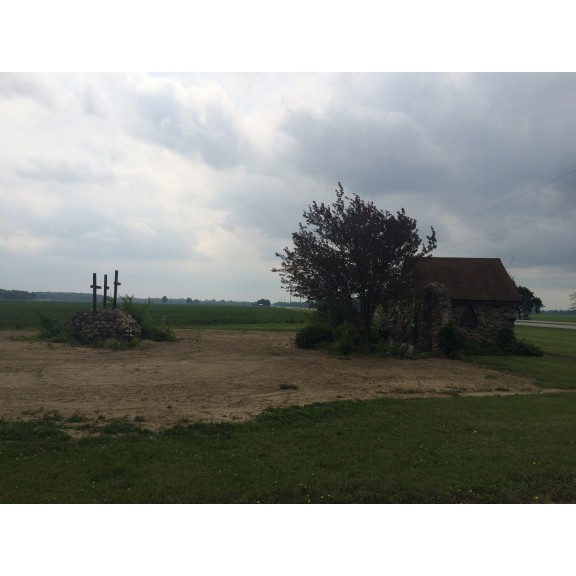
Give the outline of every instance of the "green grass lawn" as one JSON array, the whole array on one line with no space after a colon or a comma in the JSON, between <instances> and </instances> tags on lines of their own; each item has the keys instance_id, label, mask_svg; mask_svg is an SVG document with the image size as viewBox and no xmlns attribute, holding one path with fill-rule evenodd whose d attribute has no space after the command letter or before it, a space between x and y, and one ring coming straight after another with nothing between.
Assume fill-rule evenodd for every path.
<instances>
[{"instance_id":1,"label":"green grass lawn","mask_svg":"<svg viewBox=\"0 0 576 576\"><path fill-rule=\"evenodd\" d=\"M122 435L101 435L74 442L62 433L53 420L0 425L0 502L41 503L47 502L74 503L431 503L576 502L576 396L545 395L491 398L453 398L343 402L268 411L251 423L237 424L198 425L174 428L163 433L134 432Z\"/></svg>"},{"instance_id":2,"label":"green grass lawn","mask_svg":"<svg viewBox=\"0 0 576 576\"><path fill-rule=\"evenodd\" d=\"M544 351L544 357L522 357L506 356L474 357L474 361L497 369L506 370L534 377L538 385L543 388L576 389L576 330L527 326L517 326L515 330L518 338L538 346Z\"/></svg>"}]
</instances>

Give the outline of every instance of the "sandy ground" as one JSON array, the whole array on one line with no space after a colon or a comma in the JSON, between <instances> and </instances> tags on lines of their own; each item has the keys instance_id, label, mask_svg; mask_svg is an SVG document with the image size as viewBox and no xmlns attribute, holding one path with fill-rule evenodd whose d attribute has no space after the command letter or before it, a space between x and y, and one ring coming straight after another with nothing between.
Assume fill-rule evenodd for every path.
<instances>
[{"instance_id":1,"label":"sandy ground","mask_svg":"<svg viewBox=\"0 0 576 576\"><path fill-rule=\"evenodd\" d=\"M140 350L114 351L28 341L22 338L33 333L0 331L0 418L6 420L24 419L56 411L66 419L75 416L80 420L99 422L125 417L153 430L179 423L203 421L238 421L251 418L266 408L347 399L364 399L390 397L532 393L539 391L531 380L475 366L469 363L439 359L399 360L381 357L335 357L324 352L299 350L293 345L293 333L177 330L178 341L169 343L145 342Z\"/></svg>"}]
</instances>

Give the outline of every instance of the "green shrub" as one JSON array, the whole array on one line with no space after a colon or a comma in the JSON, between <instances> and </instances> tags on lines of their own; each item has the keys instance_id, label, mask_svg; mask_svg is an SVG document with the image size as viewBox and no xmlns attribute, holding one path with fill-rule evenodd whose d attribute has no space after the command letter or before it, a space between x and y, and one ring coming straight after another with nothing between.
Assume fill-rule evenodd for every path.
<instances>
[{"instance_id":1,"label":"green shrub","mask_svg":"<svg viewBox=\"0 0 576 576\"><path fill-rule=\"evenodd\" d=\"M64 327L62 323L51 316L45 313L39 312L37 316L40 327L40 337L44 339L49 339L54 337L58 335L62 331Z\"/></svg>"},{"instance_id":2,"label":"green shrub","mask_svg":"<svg viewBox=\"0 0 576 576\"><path fill-rule=\"evenodd\" d=\"M521 340L518 340L512 328L504 328L499 331L494 342L466 342L464 349L464 353L468 355L483 356L543 356L542 350L537 346Z\"/></svg>"},{"instance_id":3,"label":"green shrub","mask_svg":"<svg viewBox=\"0 0 576 576\"><path fill-rule=\"evenodd\" d=\"M171 328L165 324L156 324L150 321L146 321L144 325L141 325L142 329L142 338L144 339L158 341L160 342L165 341L172 341L177 340Z\"/></svg>"},{"instance_id":4,"label":"green shrub","mask_svg":"<svg viewBox=\"0 0 576 576\"><path fill-rule=\"evenodd\" d=\"M544 355L543 351L537 346L528 342L520 340L517 340L515 346L515 355L522 356L533 356L538 357Z\"/></svg>"},{"instance_id":5,"label":"green shrub","mask_svg":"<svg viewBox=\"0 0 576 576\"><path fill-rule=\"evenodd\" d=\"M452 358L457 356L465 348L465 341L462 335L452 323L448 323L439 331L439 348L444 355Z\"/></svg>"},{"instance_id":6,"label":"green shrub","mask_svg":"<svg viewBox=\"0 0 576 576\"><path fill-rule=\"evenodd\" d=\"M159 324L151 319L150 314L150 309L152 305L150 300L143 304L136 303L133 296L125 295L122 299L121 309L135 319L142 328L142 339L157 341L172 341L176 339L171 328L166 324L165 319Z\"/></svg>"},{"instance_id":7,"label":"green shrub","mask_svg":"<svg viewBox=\"0 0 576 576\"><path fill-rule=\"evenodd\" d=\"M518 340L513 329L511 328L501 329L497 336L497 343L506 355L523 356L542 356L543 354L542 350L537 346L524 341Z\"/></svg>"},{"instance_id":8,"label":"green shrub","mask_svg":"<svg viewBox=\"0 0 576 576\"><path fill-rule=\"evenodd\" d=\"M503 350L509 350L514 348L516 341L516 337L513 328L502 328L498 333L496 339L496 344Z\"/></svg>"},{"instance_id":9,"label":"green shrub","mask_svg":"<svg viewBox=\"0 0 576 576\"><path fill-rule=\"evenodd\" d=\"M142 326L148 318L151 305L151 301L149 300L143 304L139 304L134 301L134 296L126 295L122 297L122 302L120 307L123 311L131 316Z\"/></svg>"},{"instance_id":10,"label":"green shrub","mask_svg":"<svg viewBox=\"0 0 576 576\"><path fill-rule=\"evenodd\" d=\"M40 339L56 343L68 343L74 340L72 336L67 329L67 323L61 319L56 318L49 314L39 311L36 315L40 327L39 336Z\"/></svg>"},{"instance_id":11,"label":"green shrub","mask_svg":"<svg viewBox=\"0 0 576 576\"><path fill-rule=\"evenodd\" d=\"M334 329L328 324L318 324L310 324L305 326L297 332L295 341L297 348L310 349L314 349L320 346L334 342Z\"/></svg>"},{"instance_id":12,"label":"green shrub","mask_svg":"<svg viewBox=\"0 0 576 576\"><path fill-rule=\"evenodd\" d=\"M334 337L335 341L333 349L336 354L343 355L347 355L354 351L359 346L352 327L349 323L344 323L334 330Z\"/></svg>"},{"instance_id":13,"label":"green shrub","mask_svg":"<svg viewBox=\"0 0 576 576\"><path fill-rule=\"evenodd\" d=\"M332 327L335 328L345 323L346 317L340 306L331 301L325 300L326 301L321 301L316 304L316 311L314 314L314 322L318 324L328 324Z\"/></svg>"}]
</instances>

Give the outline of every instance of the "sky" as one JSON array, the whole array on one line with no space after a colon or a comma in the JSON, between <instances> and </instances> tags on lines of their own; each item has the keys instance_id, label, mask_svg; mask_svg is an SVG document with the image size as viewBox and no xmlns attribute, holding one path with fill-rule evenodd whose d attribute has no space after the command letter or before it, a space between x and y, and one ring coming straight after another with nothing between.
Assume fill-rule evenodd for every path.
<instances>
[{"instance_id":1,"label":"sky","mask_svg":"<svg viewBox=\"0 0 576 576\"><path fill-rule=\"evenodd\" d=\"M274 268L312 201L332 203L338 186L392 213L402 208L417 221L422 239L434 226L439 244L434 256L499 257L518 284L529 287L549 309L568 309L570 293L576 292L576 74L571 70L571 19L563 1L546 13L530 3L483 3L483 11L462 11L462 3L445 0L433 4L407 0L400 6L358 0L352 12L346 4L333 3L328 12L319 4L297 0L281 13L261 0L217 1L190 11L174 0L139 3L139 10L107 0L88 15L68 0L46 3L24 0L10 9L0 46L0 289L89 292L94 271L100 279L119 270L122 293L154 297L230 300L289 300Z\"/></svg>"},{"instance_id":2,"label":"sky","mask_svg":"<svg viewBox=\"0 0 576 576\"><path fill-rule=\"evenodd\" d=\"M253 301L264 297L276 302L290 298L271 269L280 263L275 254L288 245L311 201L333 203L337 184L391 213L402 208L417 221L422 239L434 226L439 241L434 256L499 257L519 285L527 286L551 309L569 308L569 294L576 291L576 73L202 73L4 73L0 75L0 245L0 286L5 289L89 292L93 271L100 278L119 269L122 293L156 297Z\"/></svg>"}]
</instances>

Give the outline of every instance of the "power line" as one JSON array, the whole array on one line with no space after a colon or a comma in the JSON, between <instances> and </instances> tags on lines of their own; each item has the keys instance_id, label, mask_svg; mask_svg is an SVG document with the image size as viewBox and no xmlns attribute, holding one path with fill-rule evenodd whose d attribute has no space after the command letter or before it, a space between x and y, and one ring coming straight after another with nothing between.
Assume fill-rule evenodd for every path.
<instances>
[{"instance_id":1,"label":"power line","mask_svg":"<svg viewBox=\"0 0 576 576\"><path fill-rule=\"evenodd\" d=\"M506 231L538 221L576 208L576 204L571 206L546 215L535 218L531 220L514 225L506 228L483 235L475 238L452 244L447 245L446 247L458 246L466 243L478 240L496 235Z\"/></svg>"},{"instance_id":2,"label":"power line","mask_svg":"<svg viewBox=\"0 0 576 576\"><path fill-rule=\"evenodd\" d=\"M576 172L576 168L569 170L569 171L527 190L517 195L500 202L479 212L474 213L450 224L446 226L438 228L440 231L449 229L460 223L461 223L491 211L503 205L513 201L552 183L557 181L575 172Z\"/></svg>"}]
</instances>

